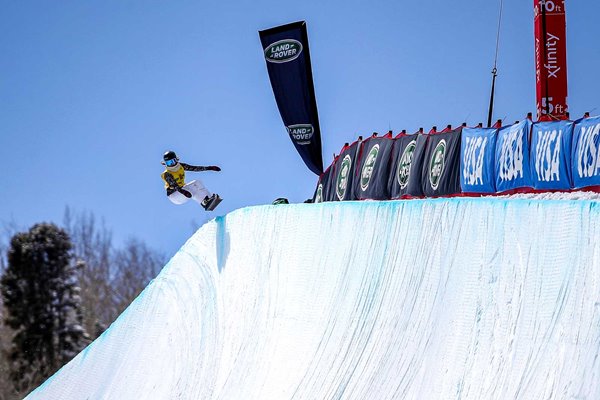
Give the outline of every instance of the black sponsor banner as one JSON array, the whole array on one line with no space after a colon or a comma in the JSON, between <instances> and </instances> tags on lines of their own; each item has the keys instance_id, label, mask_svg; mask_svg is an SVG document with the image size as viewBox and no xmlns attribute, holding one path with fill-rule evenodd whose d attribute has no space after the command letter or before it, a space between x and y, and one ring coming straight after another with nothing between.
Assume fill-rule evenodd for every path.
<instances>
[{"instance_id":1,"label":"black sponsor banner","mask_svg":"<svg viewBox=\"0 0 600 400\"><path fill-rule=\"evenodd\" d=\"M390 170L388 180L388 187L390 198L394 199L410 197L423 197L423 192L421 178L422 165L428 139L428 135L422 134L413 134L411 135L400 135L395 138L390 158Z\"/></svg>"},{"instance_id":2,"label":"black sponsor banner","mask_svg":"<svg viewBox=\"0 0 600 400\"><path fill-rule=\"evenodd\" d=\"M311 66L306 25L305 21L300 21L259 32L271 84L278 108L285 126L293 143L303 160L310 170L320 176L323 170L320 130Z\"/></svg>"},{"instance_id":3,"label":"black sponsor banner","mask_svg":"<svg viewBox=\"0 0 600 400\"><path fill-rule=\"evenodd\" d=\"M354 182L354 192L357 200L373 199L374 200L384 200L389 199L388 182L390 158L393 145L394 142L390 134L382 137L372 137L365 140L362 144L360 159L357 164L356 175Z\"/></svg>"},{"instance_id":4,"label":"black sponsor banner","mask_svg":"<svg viewBox=\"0 0 600 400\"><path fill-rule=\"evenodd\" d=\"M425 196L429 197L446 196L460 193L460 160L461 136L462 126L460 128L446 132L430 135L424 159L422 174L423 189Z\"/></svg>"},{"instance_id":5,"label":"black sponsor banner","mask_svg":"<svg viewBox=\"0 0 600 400\"><path fill-rule=\"evenodd\" d=\"M350 145L344 147L334 162L332 167L333 171L333 175L331 179L330 188L331 188L328 200L333 201L355 200L356 198L354 192L354 180L356 176L355 168L356 160L359 156L360 142L356 141Z\"/></svg>"},{"instance_id":6,"label":"black sponsor banner","mask_svg":"<svg viewBox=\"0 0 600 400\"><path fill-rule=\"evenodd\" d=\"M333 169L331 165L320 175L317 186L313 198L313 203L318 203L326 201L331 201L331 178Z\"/></svg>"}]
</instances>

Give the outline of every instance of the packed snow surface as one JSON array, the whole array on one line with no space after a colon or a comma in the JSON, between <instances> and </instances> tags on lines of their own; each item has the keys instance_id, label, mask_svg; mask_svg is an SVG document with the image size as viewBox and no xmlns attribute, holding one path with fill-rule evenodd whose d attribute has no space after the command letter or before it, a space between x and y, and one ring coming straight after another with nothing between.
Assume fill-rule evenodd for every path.
<instances>
[{"instance_id":1,"label":"packed snow surface","mask_svg":"<svg viewBox=\"0 0 600 400\"><path fill-rule=\"evenodd\" d=\"M205 224L177 253L159 275L104 334L27 398L33 399L279 399L600 399L600 203L595 200L557 200L485 198L283 205L245 208Z\"/></svg>"}]
</instances>

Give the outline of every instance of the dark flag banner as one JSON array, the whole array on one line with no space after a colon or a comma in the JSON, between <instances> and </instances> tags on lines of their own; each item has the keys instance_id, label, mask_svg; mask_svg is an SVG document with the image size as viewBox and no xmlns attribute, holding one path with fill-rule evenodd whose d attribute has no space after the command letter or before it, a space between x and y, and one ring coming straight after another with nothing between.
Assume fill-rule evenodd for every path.
<instances>
[{"instance_id":1,"label":"dark flag banner","mask_svg":"<svg viewBox=\"0 0 600 400\"><path fill-rule=\"evenodd\" d=\"M491 128L463 128L461 140L461 167L460 171L461 183L461 189L463 193L495 193L495 178L494 174L496 138L499 129Z\"/></svg>"},{"instance_id":2,"label":"dark flag banner","mask_svg":"<svg viewBox=\"0 0 600 400\"><path fill-rule=\"evenodd\" d=\"M279 111L285 126L294 145L309 169L319 176L323 170L320 130L311 66L306 25L305 21L300 21L259 32L272 88Z\"/></svg>"},{"instance_id":3,"label":"dark flag banner","mask_svg":"<svg viewBox=\"0 0 600 400\"><path fill-rule=\"evenodd\" d=\"M573 137L572 162L572 171L574 188L581 188L600 185L600 117L594 117L592 118L586 118L578 122L575 126Z\"/></svg>"},{"instance_id":4,"label":"dark flag banner","mask_svg":"<svg viewBox=\"0 0 600 400\"><path fill-rule=\"evenodd\" d=\"M535 189L544 190L568 190L572 188L571 165L571 144L573 129L573 122L567 121L561 121L557 122L543 122L533 124L531 143L531 157L530 159L533 185Z\"/></svg>"},{"instance_id":5,"label":"dark flag banner","mask_svg":"<svg viewBox=\"0 0 600 400\"><path fill-rule=\"evenodd\" d=\"M454 130L430 135L424 160L422 175L423 189L425 196L430 197L446 196L460 193L460 163L461 135L462 127Z\"/></svg>"},{"instance_id":6,"label":"dark flag banner","mask_svg":"<svg viewBox=\"0 0 600 400\"><path fill-rule=\"evenodd\" d=\"M336 158L332 167L333 171L333 176L331 184L331 192L330 196L332 201L336 201L355 200L354 192L355 166L356 161L360 147L360 141L356 141L350 145L345 146Z\"/></svg>"},{"instance_id":7,"label":"dark flag banner","mask_svg":"<svg viewBox=\"0 0 600 400\"><path fill-rule=\"evenodd\" d=\"M413 134L411 135L400 135L395 138L390 161L390 172L388 182L388 188L391 199L395 199L417 197L422 197L423 193L421 177L421 173L423 164L423 158L426 150L428 135L422 134Z\"/></svg>"},{"instance_id":8,"label":"dark flag banner","mask_svg":"<svg viewBox=\"0 0 600 400\"><path fill-rule=\"evenodd\" d=\"M519 189L532 187L529 158L530 151L529 140L529 134L532 124L530 120L525 120L511 126L505 127L499 130L496 143L495 169L496 185L496 190L500 193Z\"/></svg>"},{"instance_id":9,"label":"dark flag banner","mask_svg":"<svg viewBox=\"0 0 600 400\"><path fill-rule=\"evenodd\" d=\"M313 202L318 203L326 201L331 201L331 179L333 166L329 166L320 176L315 193L313 197Z\"/></svg>"},{"instance_id":10,"label":"dark flag banner","mask_svg":"<svg viewBox=\"0 0 600 400\"><path fill-rule=\"evenodd\" d=\"M390 133L382 137L371 137L363 141L360 160L357 164L356 177L354 184L354 192L357 200L364 200L368 199L375 200L384 200L389 199L388 183L390 154L393 146L393 140Z\"/></svg>"}]
</instances>

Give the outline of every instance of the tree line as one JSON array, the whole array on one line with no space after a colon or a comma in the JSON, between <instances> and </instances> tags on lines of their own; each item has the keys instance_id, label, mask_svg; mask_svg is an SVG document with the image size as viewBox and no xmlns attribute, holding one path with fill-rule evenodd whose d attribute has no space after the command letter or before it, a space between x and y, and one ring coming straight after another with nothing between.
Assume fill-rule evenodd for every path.
<instances>
[{"instance_id":1,"label":"tree line","mask_svg":"<svg viewBox=\"0 0 600 400\"><path fill-rule=\"evenodd\" d=\"M39 223L22 232L13 226L5 226L5 238L0 243L0 400L21 399L74 357L109 326L158 273L167 260L165 256L151 249L139 239L131 238L119 247L114 247L111 231L90 212L76 213L67 207L62 226L51 223Z\"/></svg>"}]
</instances>

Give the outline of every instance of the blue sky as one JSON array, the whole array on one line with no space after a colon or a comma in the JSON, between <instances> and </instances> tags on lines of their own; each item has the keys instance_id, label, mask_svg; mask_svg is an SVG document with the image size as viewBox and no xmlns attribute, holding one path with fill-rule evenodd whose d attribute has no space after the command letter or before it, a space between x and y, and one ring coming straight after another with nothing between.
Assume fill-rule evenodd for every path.
<instances>
[{"instance_id":1,"label":"blue sky","mask_svg":"<svg viewBox=\"0 0 600 400\"><path fill-rule=\"evenodd\" d=\"M241 207L268 203L280 196L299 203L312 196L317 179L304 165L288 137L275 104L257 31L299 20L307 21L326 166L344 143L374 132L396 131L486 121L499 6L499 1L463 0L449 1L244 1L198 2L186 1L20 2L0 0L0 153L4 165L0 196L0 223L14 223L25 229L39 221L61 222L66 205L77 211L91 211L112 229L116 244L133 235L171 256L201 223ZM533 1L505 0L498 68L495 118L516 121L535 109ZM600 2L590 0L567 3L569 103L572 116L580 116L585 110L600 115L600 99L597 95L600 47L597 30ZM223 172L192 173L225 199L214 213L206 213L195 202L175 207L166 198L160 177L162 152L173 148L186 163L222 166Z\"/></svg>"}]
</instances>

